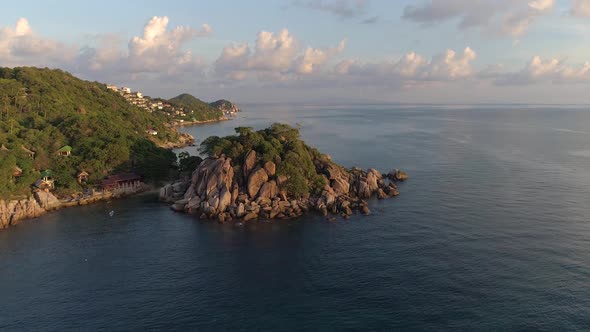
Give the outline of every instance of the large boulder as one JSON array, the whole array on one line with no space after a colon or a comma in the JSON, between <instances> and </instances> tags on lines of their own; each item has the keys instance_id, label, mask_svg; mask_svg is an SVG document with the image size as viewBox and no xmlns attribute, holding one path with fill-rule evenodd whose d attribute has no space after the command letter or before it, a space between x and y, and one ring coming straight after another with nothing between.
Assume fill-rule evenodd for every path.
<instances>
[{"instance_id":1,"label":"large boulder","mask_svg":"<svg viewBox=\"0 0 590 332\"><path fill-rule=\"evenodd\" d=\"M257 157L256 158L256 153L254 150L250 150L247 154L244 160L243 167L243 172L244 178L248 178L248 177L256 165L256 161Z\"/></svg>"},{"instance_id":2,"label":"large boulder","mask_svg":"<svg viewBox=\"0 0 590 332\"><path fill-rule=\"evenodd\" d=\"M276 171L276 167L275 163L271 161L267 161L264 165L264 168L268 175L269 176L274 176Z\"/></svg>"},{"instance_id":3,"label":"large boulder","mask_svg":"<svg viewBox=\"0 0 590 332\"><path fill-rule=\"evenodd\" d=\"M169 202L173 199L173 188L171 184L168 184L166 185L160 189L159 196L160 201Z\"/></svg>"},{"instance_id":4,"label":"large boulder","mask_svg":"<svg viewBox=\"0 0 590 332\"><path fill-rule=\"evenodd\" d=\"M224 187L221 192L219 196L219 201L218 206L217 208L219 212L224 212L226 209L231 203L231 193Z\"/></svg>"},{"instance_id":5,"label":"large boulder","mask_svg":"<svg viewBox=\"0 0 590 332\"><path fill-rule=\"evenodd\" d=\"M331 181L331 186L336 194L337 195L339 195L348 194L350 190L350 185L348 181L343 177L339 177L332 180Z\"/></svg>"},{"instance_id":6,"label":"large boulder","mask_svg":"<svg viewBox=\"0 0 590 332\"><path fill-rule=\"evenodd\" d=\"M370 197L372 193L370 185L368 183L366 178L359 178L358 185L357 193L358 197L363 198L368 198Z\"/></svg>"},{"instance_id":7,"label":"large boulder","mask_svg":"<svg viewBox=\"0 0 590 332\"><path fill-rule=\"evenodd\" d=\"M197 196L195 196L188 201L186 205L186 209L187 209L190 211L194 209L195 210L197 210L201 202L201 199Z\"/></svg>"},{"instance_id":8,"label":"large boulder","mask_svg":"<svg viewBox=\"0 0 590 332\"><path fill-rule=\"evenodd\" d=\"M367 172L366 181L369 187L369 192L370 190L371 194L376 191L379 187L378 183L382 178L382 176L380 172L374 169L369 169Z\"/></svg>"},{"instance_id":9,"label":"large boulder","mask_svg":"<svg viewBox=\"0 0 590 332\"><path fill-rule=\"evenodd\" d=\"M388 179L392 180L393 181L404 181L408 179L408 175L405 172L398 169L394 169L387 174Z\"/></svg>"},{"instance_id":10,"label":"large boulder","mask_svg":"<svg viewBox=\"0 0 590 332\"><path fill-rule=\"evenodd\" d=\"M59 199L49 192L42 191L38 191L36 192L35 193L35 198L36 200L43 209L48 210L58 209L61 205Z\"/></svg>"},{"instance_id":11,"label":"large boulder","mask_svg":"<svg viewBox=\"0 0 590 332\"><path fill-rule=\"evenodd\" d=\"M236 210L236 215L239 219L240 218L245 215L245 207L244 203L239 203Z\"/></svg>"},{"instance_id":12,"label":"large boulder","mask_svg":"<svg viewBox=\"0 0 590 332\"><path fill-rule=\"evenodd\" d=\"M254 170L248 178L247 184L247 188L250 198L255 198L258 192L264 183L268 180L268 176L265 170L261 168L256 168L258 169Z\"/></svg>"},{"instance_id":13,"label":"large boulder","mask_svg":"<svg viewBox=\"0 0 590 332\"><path fill-rule=\"evenodd\" d=\"M258 192L258 197L266 198L270 199L275 197L278 193L278 187L275 181L271 180L272 181L266 182L264 183L260 189L259 194Z\"/></svg>"}]
</instances>

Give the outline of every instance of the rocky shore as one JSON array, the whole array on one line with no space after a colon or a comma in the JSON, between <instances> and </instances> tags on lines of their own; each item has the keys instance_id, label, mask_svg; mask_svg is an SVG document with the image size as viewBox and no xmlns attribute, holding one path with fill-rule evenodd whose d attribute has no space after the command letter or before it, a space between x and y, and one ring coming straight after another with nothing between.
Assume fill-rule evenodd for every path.
<instances>
[{"instance_id":1,"label":"rocky shore","mask_svg":"<svg viewBox=\"0 0 590 332\"><path fill-rule=\"evenodd\" d=\"M254 150L250 150L239 167L234 167L232 160L224 155L205 159L192 174L190 178L181 179L160 189L160 201L171 203L172 210L197 215L202 219L216 220L220 222L245 221L260 219L285 219L298 217L307 212L316 211L331 219L338 215L347 218L356 211L366 215L370 213L367 199L376 195L379 199L398 196L399 192L395 182L407 180L408 176L404 171L392 170L385 175L374 169L363 170L359 168L345 169L327 159L317 158L313 160L316 171L324 177L326 184L321 192L315 195L311 194L295 197L285 190L283 184L289 179L276 173L277 165L271 161L263 162Z\"/></svg>"},{"instance_id":2,"label":"rocky shore","mask_svg":"<svg viewBox=\"0 0 590 332\"><path fill-rule=\"evenodd\" d=\"M162 143L156 142L158 146L162 148L169 149L182 148L194 144L195 140L193 136L187 133L178 132L179 136L178 140L174 142L168 142Z\"/></svg>"},{"instance_id":3,"label":"rocky shore","mask_svg":"<svg viewBox=\"0 0 590 332\"><path fill-rule=\"evenodd\" d=\"M23 220L38 217L48 212L68 207L91 204L95 202L123 197L145 191L149 188L145 184L141 183L138 185L126 185L110 191L93 191L88 194L80 194L65 198L59 198L50 192L40 191L35 192L32 196L26 198L14 200L0 200L0 230L19 223Z\"/></svg>"}]
</instances>

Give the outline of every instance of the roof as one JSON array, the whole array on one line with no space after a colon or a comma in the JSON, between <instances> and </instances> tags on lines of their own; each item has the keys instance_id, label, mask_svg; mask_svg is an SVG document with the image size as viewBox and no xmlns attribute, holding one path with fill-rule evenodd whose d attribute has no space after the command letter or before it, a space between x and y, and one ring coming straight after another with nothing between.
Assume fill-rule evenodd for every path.
<instances>
[{"instance_id":1,"label":"roof","mask_svg":"<svg viewBox=\"0 0 590 332\"><path fill-rule=\"evenodd\" d=\"M56 152L70 152L72 151L72 147L68 145L66 145L62 147Z\"/></svg>"},{"instance_id":2,"label":"roof","mask_svg":"<svg viewBox=\"0 0 590 332\"><path fill-rule=\"evenodd\" d=\"M9 151L9 150L3 143L0 147L0 151Z\"/></svg>"},{"instance_id":3,"label":"roof","mask_svg":"<svg viewBox=\"0 0 590 332\"><path fill-rule=\"evenodd\" d=\"M44 170L41 172L41 176L44 177L52 177L52 173L53 175L52 171L47 169L48 170Z\"/></svg>"},{"instance_id":4,"label":"roof","mask_svg":"<svg viewBox=\"0 0 590 332\"><path fill-rule=\"evenodd\" d=\"M46 187L50 187L52 186L52 182L47 182L42 180L42 179L38 179L34 184L35 187L39 188Z\"/></svg>"},{"instance_id":5,"label":"roof","mask_svg":"<svg viewBox=\"0 0 590 332\"><path fill-rule=\"evenodd\" d=\"M83 176L83 175L87 176L90 174L85 171L80 171L78 174L78 176Z\"/></svg>"},{"instance_id":6,"label":"roof","mask_svg":"<svg viewBox=\"0 0 590 332\"><path fill-rule=\"evenodd\" d=\"M15 165L14 170L18 172L22 172L22 169L20 167L16 166Z\"/></svg>"},{"instance_id":7,"label":"roof","mask_svg":"<svg viewBox=\"0 0 590 332\"><path fill-rule=\"evenodd\" d=\"M101 182L102 186L108 186L115 185L118 183L123 182L138 181L142 179L142 177L141 176L134 173L120 173L122 174L118 174L110 176L105 179Z\"/></svg>"},{"instance_id":8,"label":"roof","mask_svg":"<svg viewBox=\"0 0 590 332\"><path fill-rule=\"evenodd\" d=\"M22 147L21 145L22 150L23 150L28 153L31 154L35 154L35 152L28 149L23 145Z\"/></svg>"}]
</instances>

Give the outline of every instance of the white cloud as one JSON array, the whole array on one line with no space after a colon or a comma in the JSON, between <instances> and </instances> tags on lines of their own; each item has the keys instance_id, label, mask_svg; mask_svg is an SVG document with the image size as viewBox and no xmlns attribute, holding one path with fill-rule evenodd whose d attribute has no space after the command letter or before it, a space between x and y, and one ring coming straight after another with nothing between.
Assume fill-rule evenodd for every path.
<instances>
[{"instance_id":1,"label":"white cloud","mask_svg":"<svg viewBox=\"0 0 590 332\"><path fill-rule=\"evenodd\" d=\"M71 71L79 75L107 81L118 80L130 80L146 74L153 78L159 78L173 76L189 76L200 73L204 70L204 63L189 50L184 49L186 43L198 37L205 36L212 32L211 26L205 24L199 29L180 26L172 29L168 28L169 20L167 16L159 17L155 16L150 19L144 27L142 35L131 38L125 50L123 42L118 36L110 34L99 35L95 39L96 45L92 46L69 45L40 36L35 33L26 18L19 19L14 27L5 27L0 29L0 62L6 66L26 66L57 67Z\"/></svg>"},{"instance_id":2,"label":"white cloud","mask_svg":"<svg viewBox=\"0 0 590 332\"><path fill-rule=\"evenodd\" d=\"M38 65L41 57L49 65L59 65L75 56L75 50L57 41L40 38L32 29L27 19L21 17L16 23L15 27L5 27L0 30L0 60L3 65L15 66L22 65Z\"/></svg>"},{"instance_id":3,"label":"white cloud","mask_svg":"<svg viewBox=\"0 0 590 332\"><path fill-rule=\"evenodd\" d=\"M590 0L573 0L572 2L572 6L570 10L570 15L578 17L590 17Z\"/></svg>"},{"instance_id":4,"label":"white cloud","mask_svg":"<svg viewBox=\"0 0 590 332\"><path fill-rule=\"evenodd\" d=\"M480 28L485 31L500 35L517 36L524 34L536 19L551 12L555 4L555 0L532 0L527 2L522 0L431 0L418 5L409 5L404 8L403 18L425 25L431 25L453 20L459 20L458 27L462 29L473 28Z\"/></svg>"},{"instance_id":5,"label":"white cloud","mask_svg":"<svg viewBox=\"0 0 590 332\"><path fill-rule=\"evenodd\" d=\"M526 85L546 82L563 84L582 83L590 82L590 63L586 62L576 67L567 64L565 60L554 58L544 60L539 56L533 56L523 68L515 72L506 72L501 70L501 68L493 72L489 71L479 77L489 78L493 79L496 85Z\"/></svg>"},{"instance_id":6,"label":"white cloud","mask_svg":"<svg viewBox=\"0 0 590 332\"><path fill-rule=\"evenodd\" d=\"M286 28L277 33L263 31L259 32L252 51L247 43L232 44L225 47L215 63L216 72L235 80L244 80L250 72L266 79L283 80L288 76L300 74L310 74L318 72L323 65L336 55L343 51L346 44L343 39L336 47L323 49L308 47L303 51L299 42Z\"/></svg>"},{"instance_id":7,"label":"white cloud","mask_svg":"<svg viewBox=\"0 0 590 332\"><path fill-rule=\"evenodd\" d=\"M142 36L133 37L129 42L128 64L133 72L157 72L163 69L170 73L177 71L179 67L198 65L200 61L193 59L192 51L183 51L184 44L197 37L209 34L212 30L210 26L205 23L199 31L191 27L179 26L169 30L168 27L169 20L167 16L160 17L154 16L145 25Z\"/></svg>"},{"instance_id":8,"label":"white cloud","mask_svg":"<svg viewBox=\"0 0 590 332\"><path fill-rule=\"evenodd\" d=\"M318 68L323 65L332 57L340 53L344 50L346 45L346 41L342 40L336 47L323 50L324 49L316 49L309 47L305 50L304 54L298 57L295 61L296 72L300 74L311 74L318 71Z\"/></svg>"},{"instance_id":9,"label":"white cloud","mask_svg":"<svg viewBox=\"0 0 590 332\"><path fill-rule=\"evenodd\" d=\"M429 61L424 57L414 52L410 52L396 61L387 61L376 63L366 63L356 60L343 60L335 66L334 72L339 75L372 77L379 78L379 81L385 80L401 82L406 82L451 81L464 78L468 78L473 72L471 64L476 58L476 52L467 46L460 55L452 50L447 50L443 53L435 56Z\"/></svg>"}]
</instances>

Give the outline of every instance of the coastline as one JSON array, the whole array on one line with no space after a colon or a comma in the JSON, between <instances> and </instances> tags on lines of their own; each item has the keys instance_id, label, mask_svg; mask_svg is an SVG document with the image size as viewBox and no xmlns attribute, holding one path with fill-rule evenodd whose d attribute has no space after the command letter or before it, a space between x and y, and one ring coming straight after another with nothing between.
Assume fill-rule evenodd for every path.
<instances>
[{"instance_id":1,"label":"coastline","mask_svg":"<svg viewBox=\"0 0 590 332\"><path fill-rule=\"evenodd\" d=\"M159 192L158 188L151 184L142 182L137 186L128 186L116 189L112 191L93 191L92 196L84 196L83 193L75 193L79 197L67 199L60 199L50 193L40 194L37 192L25 197L18 199L0 199L0 230L16 225L25 220L36 218L50 212L66 208L91 204L112 199L120 199L145 193L154 193ZM193 136L179 131L179 140L175 142L157 143L159 147L172 150L194 145L195 140ZM201 121L193 121L180 124L174 125L175 128L189 126L232 120L233 118L225 117L221 119ZM40 195L45 195L41 200L38 196Z\"/></svg>"},{"instance_id":2,"label":"coastline","mask_svg":"<svg viewBox=\"0 0 590 332\"><path fill-rule=\"evenodd\" d=\"M36 218L50 212L77 206L81 206L114 199L119 199L150 192L155 192L155 186L142 182L138 184L119 187L111 191L93 191L91 195L83 195L79 192L79 196L68 199L60 199L52 194L47 192L37 192L23 199L9 200L0 199L0 230L16 225L25 220Z\"/></svg>"},{"instance_id":3,"label":"coastline","mask_svg":"<svg viewBox=\"0 0 590 332\"><path fill-rule=\"evenodd\" d=\"M232 120L232 118L225 117L223 118L210 120L196 121L187 121L180 123L175 124L172 126L176 127L180 127L189 126L198 125L202 124L215 123L219 122Z\"/></svg>"},{"instance_id":4,"label":"coastline","mask_svg":"<svg viewBox=\"0 0 590 332\"><path fill-rule=\"evenodd\" d=\"M181 132L177 130L177 132L179 135L179 141L175 142L157 143L158 146L167 149L177 149L195 145L195 138L191 135L187 133ZM179 123L172 125L175 129L182 127L186 127L207 124L215 123L232 120L234 118L223 117L225 118L210 120L198 121L194 121Z\"/></svg>"}]
</instances>

